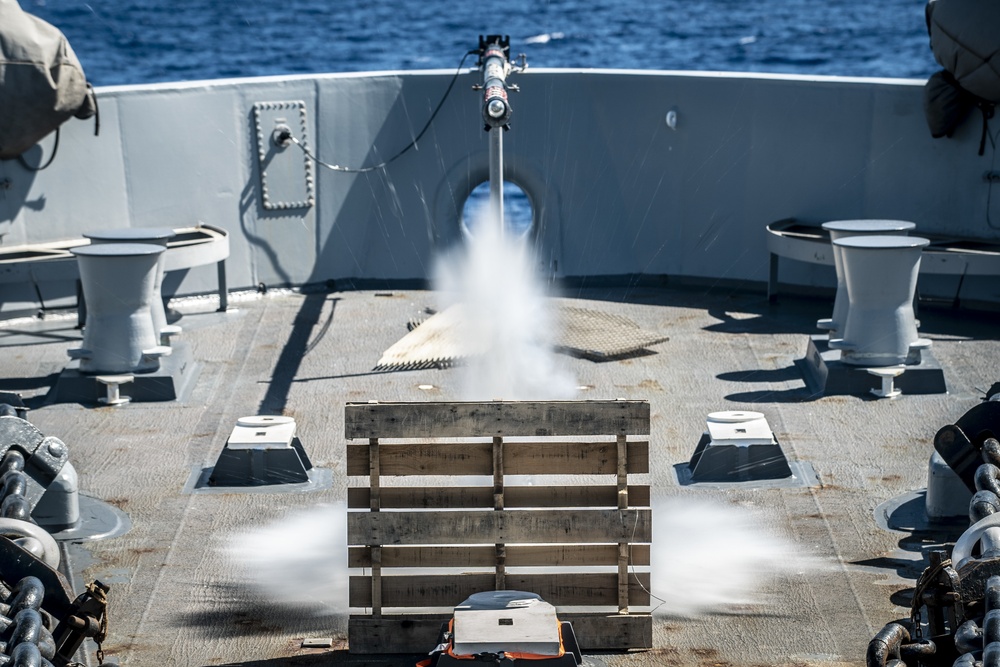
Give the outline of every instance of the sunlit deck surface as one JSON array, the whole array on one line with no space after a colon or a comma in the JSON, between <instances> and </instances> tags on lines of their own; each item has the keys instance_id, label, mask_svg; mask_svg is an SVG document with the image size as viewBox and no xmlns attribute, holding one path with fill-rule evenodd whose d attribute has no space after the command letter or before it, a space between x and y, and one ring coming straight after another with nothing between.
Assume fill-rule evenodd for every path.
<instances>
[{"instance_id":1,"label":"sunlit deck surface","mask_svg":"<svg viewBox=\"0 0 1000 667\"><path fill-rule=\"evenodd\" d=\"M406 323L435 302L429 291L386 290L248 295L230 302L234 312L216 314L213 300L173 303L200 371L192 391L182 402L132 404L119 408L46 403L44 398L80 337L73 316L0 325L2 390L21 392L34 409L27 416L42 432L65 440L83 492L127 511L134 526L125 536L88 544L74 555L77 591L94 577L110 584L110 634L104 650L126 665L201 665L412 664L411 657L348 656L342 617L319 616L275 606L244 585L222 552L227 533L278 519L292 509L346 500L344 404L350 401L458 400L458 369L371 373L382 352L406 333ZM921 330L946 374L949 394L904 396L895 400L848 396L811 397L794 362L802 358L817 319L829 315L833 299L786 296L769 305L765 296L721 287L572 289L564 295L585 300L585 306L621 315L671 338L645 355L603 363L566 358L585 399L649 399L652 419L651 452L655 553L657 503L674 496L709 497L761 511L769 528L827 566L782 576L769 583L762 601L691 620L655 614L653 651L598 656L607 665L720 665L863 664L867 642L886 622L906 616L912 583L940 538L885 531L876 525L872 511L884 502L925 486L934 433L966 412L1000 376L996 314L920 309ZM184 494L192 470L212 465L239 416L281 413L295 417L299 436L315 466L332 470L333 488L301 494ZM809 462L821 480L817 487L679 486L673 466L689 459L705 426L706 414L721 410L755 410L764 414L790 460ZM301 649L303 638L335 636L332 649ZM688 571L658 569L653 584L688 577ZM725 546L738 559L742 545L733 540Z\"/></svg>"}]
</instances>

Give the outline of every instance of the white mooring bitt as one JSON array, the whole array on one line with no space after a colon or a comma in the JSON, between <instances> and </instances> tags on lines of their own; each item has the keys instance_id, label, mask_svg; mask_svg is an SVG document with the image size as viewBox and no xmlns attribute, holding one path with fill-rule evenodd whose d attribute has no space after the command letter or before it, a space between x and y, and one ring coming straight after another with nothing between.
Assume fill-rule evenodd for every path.
<instances>
[{"instance_id":1,"label":"white mooring bitt","mask_svg":"<svg viewBox=\"0 0 1000 667\"><path fill-rule=\"evenodd\" d=\"M90 240L92 245L107 244L138 243L161 245L166 249L170 240L176 236L176 231L169 227L127 227L83 233ZM182 331L178 325L168 325L162 295L162 285L165 255L161 254L158 259L150 304L150 314L152 318L154 332L157 337L157 345L170 346L170 337L178 334Z\"/></svg>"},{"instance_id":2,"label":"white mooring bitt","mask_svg":"<svg viewBox=\"0 0 1000 667\"><path fill-rule=\"evenodd\" d=\"M829 331L830 338L836 338L845 325L849 308L849 302L843 268L842 248L833 242L842 238L869 235L880 235L905 236L916 227L915 223L897 220L864 219L860 220L843 220L826 222L820 226L830 234L837 284L832 318L817 320L817 328Z\"/></svg>"},{"instance_id":3,"label":"white mooring bitt","mask_svg":"<svg viewBox=\"0 0 1000 667\"><path fill-rule=\"evenodd\" d=\"M846 322L838 338L830 338L829 348L841 350L841 362L851 365L877 367L920 364L921 351L930 347L931 341L919 337L913 307L921 252L930 242L925 238L877 235L846 237L833 242L841 251L849 304Z\"/></svg>"},{"instance_id":4,"label":"white mooring bitt","mask_svg":"<svg viewBox=\"0 0 1000 667\"><path fill-rule=\"evenodd\" d=\"M925 510L928 518L932 521L942 521L953 520L957 518L967 519L969 515L969 504L972 497L972 493L957 473L949 466L938 452L933 451L928 464L928 475L927 490L925 500Z\"/></svg>"},{"instance_id":5,"label":"white mooring bitt","mask_svg":"<svg viewBox=\"0 0 1000 667\"><path fill-rule=\"evenodd\" d=\"M158 258L165 248L159 245L132 243L82 246L71 250L77 258L88 314L81 349L68 351L71 357L78 358L80 371L84 373L115 374L155 371L160 367L160 358L170 350L160 346L159 336L154 330L151 308Z\"/></svg>"}]
</instances>

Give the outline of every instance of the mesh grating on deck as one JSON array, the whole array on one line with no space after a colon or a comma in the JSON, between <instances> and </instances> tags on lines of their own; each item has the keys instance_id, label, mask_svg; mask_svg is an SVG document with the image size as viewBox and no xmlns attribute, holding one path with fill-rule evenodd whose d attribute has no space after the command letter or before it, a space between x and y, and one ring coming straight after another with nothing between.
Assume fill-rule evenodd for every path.
<instances>
[{"instance_id":1,"label":"mesh grating on deck","mask_svg":"<svg viewBox=\"0 0 1000 667\"><path fill-rule=\"evenodd\" d=\"M643 329L625 317L556 302L555 311L559 325L553 343L556 350L572 355L597 360L608 360L636 354L652 345L669 340L667 336ZM482 354L486 351L482 340L459 335L463 322L463 309L459 304L437 313L422 321L411 321L408 325L410 332L384 352L373 370L380 371L413 370L436 367L443 368L467 358Z\"/></svg>"}]
</instances>

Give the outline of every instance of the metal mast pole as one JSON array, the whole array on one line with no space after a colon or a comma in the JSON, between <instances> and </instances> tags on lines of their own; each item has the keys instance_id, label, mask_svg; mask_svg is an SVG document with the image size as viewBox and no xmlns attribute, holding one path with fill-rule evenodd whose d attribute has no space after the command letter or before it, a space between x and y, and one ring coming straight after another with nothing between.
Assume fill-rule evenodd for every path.
<instances>
[{"instance_id":1,"label":"metal mast pole","mask_svg":"<svg viewBox=\"0 0 1000 667\"><path fill-rule=\"evenodd\" d=\"M489 130L489 177L490 181L489 196L489 210L492 218L499 227L500 237L504 236L505 230L505 224L503 200L503 128L495 127Z\"/></svg>"},{"instance_id":2,"label":"metal mast pole","mask_svg":"<svg viewBox=\"0 0 1000 667\"><path fill-rule=\"evenodd\" d=\"M486 130L489 134L489 166L490 194L489 209L502 236L504 231L503 188L503 132L509 129L509 122L512 111L508 98L506 79L511 70L509 58L509 38L493 35L480 38L480 63L482 75L483 104L482 111Z\"/></svg>"}]
</instances>

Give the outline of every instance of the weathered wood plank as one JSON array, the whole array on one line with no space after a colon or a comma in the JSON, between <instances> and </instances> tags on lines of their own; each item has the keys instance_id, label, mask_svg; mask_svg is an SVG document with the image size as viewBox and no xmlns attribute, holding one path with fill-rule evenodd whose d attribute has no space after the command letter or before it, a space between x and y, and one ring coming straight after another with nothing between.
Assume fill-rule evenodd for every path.
<instances>
[{"instance_id":1,"label":"weathered wood plank","mask_svg":"<svg viewBox=\"0 0 1000 667\"><path fill-rule=\"evenodd\" d=\"M619 434L616 440L617 462L617 475L618 509L624 509L629 506L628 489L628 472L627 444L625 436ZM620 613L625 613L630 605L628 588L629 576L629 546L627 542L621 542L618 546L619 553L618 566L618 609Z\"/></svg>"},{"instance_id":2,"label":"weathered wood plank","mask_svg":"<svg viewBox=\"0 0 1000 667\"><path fill-rule=\"evenodd\" d=\"M629 507L628 486L628 444L624 435L619 435L616 440L616 470L618 497L618 509L624 509Z\"/></svg>"},{"instance_id":3,"label":"weathered wood plank","mask_svg":"<svg viewBox=\"0 0 1000 667\"><path fill-rule=\"evenodd\" d=\"M506 545L506 566L514 567L556 566L560 567L605 566L616 566L619 561L619 546L614 544L601 545ZM381 564L383 568L470 567L492 567L495 559L495 546L454 546L382 547L381 552ZM373 565L369 547L349 547L348 552L348 566L352 568L369 568ZM630 545L629 566L648 566L650 562L650 546L645 544Z\"/></svg>"},{"instance_id":4,"label":"weathered wood plank","mask_svg":"<svg viewBox=\"0 0 1000 667\"><path fill-rule=\"evenodd\" d=\"M504 489L505 485L504 474L504 446L503 439L496 436L493 440L493 480L494 488L493 492L494 498L493 509L499 510L504 509Z\"/></svg>"},{"instance_id":5,"label":"weathered wood plank","mask_svg":"<svg viewBox=\"0 0 1000 667\"><path fill-rule=\"evenodd\" d=\"M408 475L492 475L492 444L488 442L430 443L386 444L381 447L381 471L383 475L397 476ZM364 476L368 474L367 461L362 453L367 451L367 447L349 444L346 448L346 467L348 476Z\"/></svg>"},{"instance_id":6,"label":"weathered wood plank","mask_svg":"<svg viewBox=\"0 0 1000 667\"><path fill-rule=\"evenodd\" d=\"M502 510L506 507L504 493L505 489L504 468L504 442L502 437L493 436L493 456L494 510ZM499 543L495 545L495 590L506 590L506 562L507 554L506 545Z\"/></svg>"},{"instance_id":7,"label":"weathered wood plank","mask_svg":"<svg viewBox=\"0 0 1000 667\"><path fill-rule=\"evenodd\" d=\"M648 614L571 614L560 614L560 619L571 622L582 650L612 650L649 649L653 648L652 617Z\"/></svg>"},{"instance_id":8,"label":"weathered wood plank","mask_svg":"<svg viewBox=\"0 0 1000 667\"><path fill-rule=\"evenodd\" d=\"M442 618L414 624L412 616L398 619L380 617L381 607L453 607L474 592L502 588L534 591L556 606L624 607L649 605L649 572L629 573L629 565L649 565L652 511L635 507L649 505L649 486L627 484L629 474L649 472L649 442L627 442L627 436L649 435L649 403L644 401L573 401L565 402L527 402L347 404L344 429L349 439L368 438L368 445L347 445L347 474L369 477L370 488L349 488L349 508L370 510L348 512L348 539L349 551L350 567L371 568L371 576L351 576L348 599L354 607L373 607L373 617L351 619L351 652L421 651L435 642ZM575 620L582 648L628 649L652 646L651 621L647 615L588 615ZM480 475L494 478L492 487L383 487L381 477L406 475ZM504 475L546 475L596 474L614 476L614 485L508 487ZM383 567L489 567L492 572L458 574L384 576ZM616 566L612 572L578 572L510 573L509 567ZM587 442L551 442L558 437L586 437ZM458 438L489 438L492 442L454 442ZM541 438L545 441L510 443L509 438ZM406 444L379 442L378 438L411 440ZM419 442L428 439L452 438L453 443ZM416 508L442 511L399 511L395 508Z\"/></svg>"},{"instance_id":9,"label":"weathered wood plank","mask_svg":"<svg viewBox=\"0 0 1000 667\"><path fill-rule=\"evenodd\" d=\"M630 605L635 603L630 598L630 586L632 579L630 571L630 545L626 543L619 543L618 548L619 553L617 579L618 611L621 613L626 613Z\"/></svg>"},{"instance_id":10,"label":"weathered wood plank","mask_svg":"<svg viewBox=\"0 0 1000 667\"><path fill-rule=\"evenodd\" d=\"M372 609L372 615L377 617L381 615L383 595L382 592L382 582L381 547L376 546L370 548L371 571L369 592L370 594L370 600L369 605Z\"/></svg>"},{"instance_id":11,"label":"weathered wood plank","mask_svg":"<svg viewBox=\"0 0 1000 667\"><path fill-rule=\"evenodd\" d=\"M465 509L488 508L494 503L493 492L488 486L478 487L382 487L380 507L387 509ZM505 486L504 491L504 507L509 508L550 507L616 507L618 500L618 490L616 486L585 485L587 486ZM648 507L650 503L650 487L646 485L628 485L628 497L632 507ZM348 488L348 508L361 509L370 507L370 490L364 487Z\"/></svg>"},{"instance_id":12,"label":"weathered wood plank","mask_svg":"<svg viewBox=\"0 0 1000 667\"><path fill-rule=\"evenodd\" d=\"M353 654L376 654L425 653L436 645L441 626L448 621L449 615L393 615L376 619L366 616L352 615L349 619L348 631L349 651ZM582 651L604 650L615 651L652 648L652 617L647 614L559 614L560 619L571 622Z\"/></svg>"},{"instance_id":13,"label":"weathered wood plank","mask_svg":"<svg viewBox=\"0 0 1000 667\"><path fill-rule=\"evenodd\" d=\"M647 509L610 510L604 509L577 509L567 510L542 509L538 510L466 511L417 511L347 512L348 545L487 544L510 543L528 544L539 543L651 543L651 511Z\"/></svg>"},{"instance_id":14,"label":"weathered wood plank","mask_svg":"<svg viewBox=\"0 0 1000 667\"><path fill-rule=\"evenodd\" d=\"M504 442L503 474L618 474L618 455L616 441L612 439L594 442ZM431 475L493 475L493 444L487 442L428 443L388 444L381 442L379 449L381 476ZM633 441L627 443L627 474L640 474L649 472L649 441ZM369 446L348 444L346 448L347 474L351 476L367 476L369 472Z\"/></svg>"},{"instance_id":15,"label":"weathered wood plank","mask_svg":"<svg viewBox=\"0 0 1000 667\"><path fill-rule=\"evenodd\" d=\"M350 615L348 625L348 649L351 654L359 655L418 654L425 655L437 645L442 624L448 621L448 615L395 615L376 618L360 615Z\"/></svg>"},{"instance_id":16,"label":"weathered wood plank","mask_svg":"<svg viewBox=\"0 0 1000 667\"><path fill-rule=\"evenodd\" d=\"M382 607L454 607L474 593L494 589L495 577L494 573L469 573L457 575L410 575L382 577ZM530 574L512 573L508 571L506 575L507 589L534 592L555 606L593 606L618 607L618 579L616 573L560 573ZM351 576L349 583L349 606L359 608L370 607L372 602L372 578L368 576ZM649 572L639 572L630 577L629 600L636 606L649 606Z\"/></svg>"},{"instance_id":17,"label":"weathered wood plank","mask_svg":"<svg viewBox=\"0 0 1000 667\"><path fill-rule=\"evenodd\" d=\"M380 463L381 457L379 451L379 441L376 437L369 440L368 453L368 463L365 474L369 477L369 484L370 492L369 503L371 511L376 512L380 510Z\"/></svg>"},{"instance_id":18,"label":"weathered wood plank","mask_svg":"<svg viewBox=\"0 0 1000 667\"><path fill-rule=\"evenodd\" d=\"M623 400L616 401L468 402L347 403L345 410L345 434L348 439L364 438L487 437L541 436L606 434L649 435L649 402Z\"/></svg>"}]
</instances>

